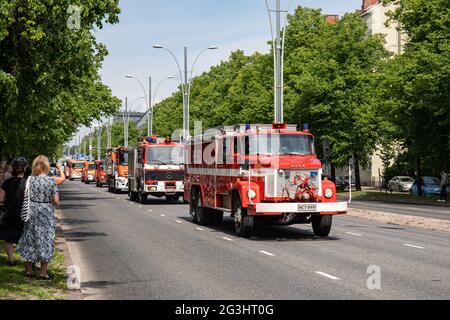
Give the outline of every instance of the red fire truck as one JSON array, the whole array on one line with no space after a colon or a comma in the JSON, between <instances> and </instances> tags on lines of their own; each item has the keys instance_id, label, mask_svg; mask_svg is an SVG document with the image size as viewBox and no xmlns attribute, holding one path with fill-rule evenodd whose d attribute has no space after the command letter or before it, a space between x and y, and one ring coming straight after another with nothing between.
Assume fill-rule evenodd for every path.
<instances>
[{"instance_id":1,"label":"red fire truck","mask_svg":"<svg viewBox=\"0 0 450 320\"><path fill-rule=\"evenodd\" d=\"M100 160L96 160L95 163L95 169L96 167L95 174L95 178L96 186L98 187L102 187L102 186L107 184L106 167L106 160L104 159Z\"/></svg>"},{"instance_id":2,"label":"red fire truck","mask_svg":"<svg viewBox=\"0 0 450 320\"><path fill-rule=\"evenodd\" d=\"M128 178L129 184L129 189L128 193L131 200L145 203L149 195L157 197L166 197L167 202L178 201L184 192L183 185L184 174L183 155L183 149L182 145L172 142L169 137L162 141L155 136L152 136L141 141L139 147L129 149L129 174Z\"/></svg>"},{"instance_id":3,"label":"red fire truck","mask_svg":"<svg viewBox=\"0 0 450 320\"><path fill-rule=\"evenodd\" d=\"M107 150L106 161L106 168L108 191L110 192L119 193L124 191L128 191L128 147L118 147Z\"/></svg>"},{"instance_id":4,"label":"red fire truck","mask_svg":"<svg viewBox=\"0 0 450 320\"><path fill-rule=\"evenodd\" d=\"M346 213L347 202L336 202L336 188L333 182L322 177L322 165L315 153L314 138L306 127L304 131L297 131L297 126L284 124L266 125L251 125L247 124L221 128L212 133L192 137L186 147L186 157L184 188L184 199L190 203L190 213L194 222L202 225L221 224L224 212L229 212L234 219L235 231L239 236L250 236L255 224L265 224L288 225L298 223L311 223L315 236L327 236L331 228L333 215Z\"/></svg>"}]
</instances>

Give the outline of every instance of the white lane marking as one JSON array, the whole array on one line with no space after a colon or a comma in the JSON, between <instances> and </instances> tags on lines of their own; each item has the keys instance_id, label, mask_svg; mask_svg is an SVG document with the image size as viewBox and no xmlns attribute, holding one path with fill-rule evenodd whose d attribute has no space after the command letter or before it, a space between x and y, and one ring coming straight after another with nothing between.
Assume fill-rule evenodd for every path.
<instances>
[{"instance_id":1,"label":"white lane marking","mask_svg":"<svg viewBox=\"0 0 450 320\"><path fill-rule=\"evenodd\" d=\"M275 254L262 250L259 250L260 253L270 256L275 256Z\"/></svg>"},{"instance_id":2,"label":"white lane marking","mask_svg":"<svg viewBox=\"0 0 450 320\"><path fill-rule=\"evenodd\" d=\"M138 208L142 208L143 207L139 205Z\"/></svg>"},{"instance_id":3,"label":"white lane marking","mask_svg":"<svg viewBox=\"0 0 450 320\"><path fill-rule=\"evenodd\" d=\"M152 212L152 210L150 209L146 210L149 212Z\"/></svg>"},{"instance_id":4,"label":"white lane marking","mask_svg":"<svg viewBox=\"0 0 450 320\"><path fill-rule=\"evenodd\" d=\"M425 247L415 245L409 244L403 244L406 246L415 248L420 249L425 249Z\"/></svg>"},{"instance_id":5,"label":"white lane marking","mask_svg":"<svg viewBox=\"0 0 450 320\"><path fill-rule=\"evenodd\" d=\"M162 217L166 217L166 215L162 214L159 215Z\"/></svg>"},{"instance_id":6,"label":"white lane marking","mask_svg":"<svg viewBox=\"0 0 450 320\"><path fill-rule=\"evenodd\" d=\"M233 241L233 239L227 237L223 237L221 238L227 241Z\"/></svg>"},{"instance_id":7,"label":"white lane marking","mask_svg":"<svg viewBox=\"0 0 450 320\"><path fill-rule=\"evenodd\" d=\"M183 224L183 222L179 220L176 220L177 223Z\"/></svg>"},{"instance_id":8,"label":"white lane marking","mask_svg":"<svg viewBox=\"0 0 450 320\"><path fill-rule=\"evenodd\" d=\"M196 227L197 230L204 231L204 229L199 227Z\"/></svg>"},{"instance_id":9,"label":"white lane marking","mask_svg":"<svg viewBox=\"0 0 450 320\"><path fill-rule=\"evenodd\" d=\"M317 271L315 273L323 276L333 280L338 280L340 279L334 276L323 272Z\"/></svg>"},{"instance_id":10,"label":"white lane marking","mask_svg":"<svg viewBox=\"0 0 450 320\"><path fill-rule=\"evenodd\" d=\"M346 234L347 234L360 237L363 235L355 233L350 232L346 232Z\"/></svg>"}]
</instances>

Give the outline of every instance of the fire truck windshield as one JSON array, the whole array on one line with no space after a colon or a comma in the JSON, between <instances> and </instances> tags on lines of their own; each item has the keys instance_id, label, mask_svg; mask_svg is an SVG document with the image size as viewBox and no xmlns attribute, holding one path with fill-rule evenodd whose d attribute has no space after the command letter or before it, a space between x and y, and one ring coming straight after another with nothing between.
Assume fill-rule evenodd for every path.
<instances>
[{"instance_id":1,"label":"fire truck windshield","mask_svg":"<svg viewBox=\"0 0 450 320\"><path fill-rule=\"evenodd\" d=\"M270 155L308 155L315 154L313 137L309 135L291 134L270 134L266 135L254 135L246 137L245 142L245 146L246 154L253 155L263 154Z\"/></svg>"},{"instance_id":2,"label":"fire truck windshield","mask_svg":"<svg viewBox=\"0 0 450 320\"><path fill-rule=\"evenodd\" d=\"M77 169L81 169L85 166L84 165L83 163L73 163L72 166L72 168Z\"/></svg>"},{"instance_id":3,"label":"fire truck windshield","mask_svg":"<svg viewBox=\"0 0 450 320\"><path fill-rule=\"evenodd\" d=\"M183 163L183 151L182 147L147 147L147 164L155 164L153 163L161 164L173 164L178 165Z\"/></svg>"},{"instance_id":4,"label":"fire truck windshield","mask_svg":"<svg viewBox=\"0 0 450 320\"><path fill-rule=\"evenodd\" d=\"M95 164L89 164L88 169L89 170L95 170L96 169Z\"/></svg>"},{"instance_id":5,"label":"fire truck windshield","mask_svg":"<svg viewBox=\"0 0 450 320\"><path fill-rule=\"evenodd\" d=\"M120 151L119 154L120 165L124 166L128 165L128 152L126 151Z\"/></svg>"}]
</instances>

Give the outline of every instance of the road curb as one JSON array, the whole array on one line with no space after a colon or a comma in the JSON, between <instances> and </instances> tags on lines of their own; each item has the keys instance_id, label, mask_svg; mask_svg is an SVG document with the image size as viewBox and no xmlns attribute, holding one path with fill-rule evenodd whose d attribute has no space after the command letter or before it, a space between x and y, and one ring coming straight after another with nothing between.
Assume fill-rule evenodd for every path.
<instances>
[{"instance_id":1,"label":"road curb","mask_svg":"<svg viewBox=\"0 0 450 320\"><path fill-rule=\"evenodd\" d=\"M64 234L61 221L59 218L60 216L60 212L57 208L56 213L56 233L57 239L55 245L64 255L64 262L63 267L67 270L68 267L73 265L73 263L67 243ZM67 289L68 300L83 300L81 289L75 290Z\"/></svg>"},{"instance_id":2,"label":"road curb","mask_svg":"<svg viewBox=\"0 0 450 320\"><path fill-rule=\"evenodd\" d=\"M428 230L432 230L450 233L450 221L446 220L416 216L407 215L376 211L364 209L350 209L346 215L361 218L383 223L396 225L403 226L414 227Z\"/></svg>"}]
</instances>

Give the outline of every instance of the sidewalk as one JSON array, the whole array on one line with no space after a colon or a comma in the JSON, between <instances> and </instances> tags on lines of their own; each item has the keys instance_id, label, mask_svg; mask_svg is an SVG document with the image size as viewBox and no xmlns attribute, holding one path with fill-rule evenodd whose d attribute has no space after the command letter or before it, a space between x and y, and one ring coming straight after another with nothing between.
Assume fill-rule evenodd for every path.
<instances>
[{"instance_id":1,"label":"sidewalk","mask_svg":"<svg viewBox=\"0 0 450 320\"><path fill-rule=\"evenodd\" d=\"M19 262L17 266L12 267L6 265L7 259L3 249L3 242L0 240L0 300L78 300L82 299L80 290L67 290L67 277L66 270L72 263L65 239L63 235L60 223L57 221L55 245L55 254L54 259L49 266L49 272L53 274L55 278L53 281L41 281L34 279L29 279L24 277L24 263ZM17 261L20 261L20 256L16 254Z\"/></svg>"},{"instance_id":2,"label":"sidewalk","mask_svg":"<svg viewBox=\"0 0 450 320\"><path fill-rule=\"evenodd\" d=\"M352 199L360 201L369 201L390 203L397 204L402 204L423 205L441 207L448 207L450 211L450 197L447 202L438 202L436 197L424 197L412 196L407 193L397 193L383 192L372 190L364 190L362 191L352 191ZM339 200L347 200L349 193L347 192L338 192L337 196Z\"/></svg>"}]
</instances>

